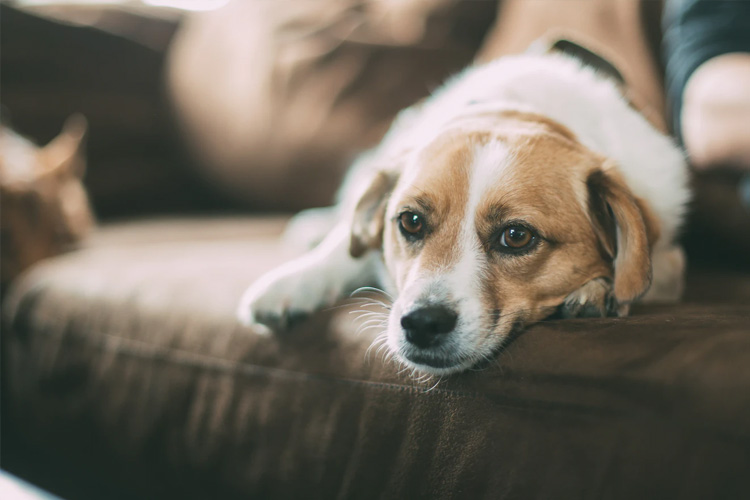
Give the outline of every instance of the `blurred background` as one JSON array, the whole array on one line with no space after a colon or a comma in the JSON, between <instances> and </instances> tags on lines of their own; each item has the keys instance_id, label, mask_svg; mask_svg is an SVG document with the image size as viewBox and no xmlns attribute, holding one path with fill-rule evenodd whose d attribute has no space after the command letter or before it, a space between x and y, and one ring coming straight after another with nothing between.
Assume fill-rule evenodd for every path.
<instances>
[{"instance_id":1,"label":"blurred background","mask_svg":"<svg viewBox=\"0 0 750 500\"><path fill-rule=\"evenodd\" d=\"M399 2L374 3L377 13L364 2L331 2L321 10L319 2L241 2L186 0L76 2L21 0L2 3L2 101L5 119L20 134L43 146L58 134L66 117L79 112L90 122L85 151L89 167L84 180L96 213L102 219L160 212L215 210L240 207L264 211L285 211L328 204L345 165L356 153L378 141L395 112L424 96L472 58L494 16L494 2L470 2L465 6L439 7L446 2L415 2L407 9L398 9Z\"/></svg>"},{"instance_id":2,"label":"blurred background","mask_svg":"<svg viewBox=\"0 0 750 500\"><path fill-rule=\"evenodd\" d=\"M298 1L158 0L56 1L12 0L0 3L2 129L0 133L0 183L2 190L3 288L35 262L76 247L98 223L178 214L283 213L330 204L344 171L355 156L379 141L396 113L434 90L450 75L471 62L495 17L496 3L447 0L365 2L358 0L319 2Z\"/></svg>"},{"instance_id":3,"label":"blurred background","mask_svg":"<svg viewBox=\"0 0 750 500\"><path fill-rule=\"evenodd\" d=\"M233 487L253 479L242 467L210 462L211 454L238 444L237 455L248 459L246 414L237 414L237 433L227 432L221 417L210 418L210 431L194 424L216 409L242 407L224 402L254 392L203 385L195 367L174 374L162 351L138 360L102 334L112 331L142 355L146 344L201 355L210 349L233 362L244 355L268 364L286 362L269 340L240 334L232 313L242 289L279 259L278 238L285 219L264 217L329 204L348 165L356 155L379 141L397 112L427 96L453 74L477 60L522 52L537 40L547 48L562 37L577 40L612 63L627 82L627 97L661 131L680 132L674 113L686 80L704 58L750 45L750 15L704 11L705 5L749 8L750 2L671 0L684 10L670 15L662 0L131 0L78 1L0 0L0 215L4 328L2 356L3 466L75 499L97 477L91 498L135 498L125 487L139 479L198 497L222 478ZM696 194L684 235L690 264L685 312L699 299L718 305L697 322L708 332L727 315L739 324L745 316L728 314L728 303L740 311L750 288L750 265L750 156L717 155L692 169ZM696 96L698 137L734 137L735 143L719 142L726 152L750 143L746 117L750 114L750 65L743 59L709 74ZM655 341L654 359L670 356L660 345L661 319L643 315L621 339L635 337L634 359L651 351L641 349L648 339ZM725 398L742 406L743 387L725 367L723 352L706 347L716 357L715 373L726 375L737 396ZM34 264L82 245L85 249L39 267ZM728 430L745 415L726 406ZM6 300L7 286L28 269L38 269L21 280ZM304 348L287 362L296 370L307 355ZM711 126L728 116L733 124L728 130ZM691 354L684 362L703 374L703 369ZM666 370L662 387L670 388L676 379ZM42 459L49 450L62 455L44 465ZM723 464L702 453L699 458L721 469ZM288 439L286 427L274 423L279 438ZM601 348L616 358L610 365L619 367L621 353ZM268 474L287 471L271 463ZM723 31L728 26L739 26L739 35ZM713 396L714 386L695 383ZM327 350L315 340L308 348ZM345 372L347 382L362 375ZM712 337L696 330L695 339ZM731 40L728 49L716 40ZM731 366L746 366L744 357Z\"/></svg>"},{"instance_id":4,"label":"blurred background","mask_svg":"<svg viewBox=\"0 0 750 500\"><path fill-rule=\"evenodd\" d=\"M2 115L6 129L40 147L57 138L70 115L81 114L88 124L77 149L86 165L83 183L98 221L164 214L286 212L329 204L346 167L359 152L377 143L397 112L429 94L449 76L475 60L522 51L539 38L573 34L612 61L625 78L640 109L664 131L672 125L664 90L663 1L572 0L563 4L541 0L529 1L386 0L258 1L198 0L6 0L0 4ZM738 192L739 173L711 173L698 182L694 230L688 235L694 255L725 260L726 255L749 250L747 211ZM10 248L9 221L6 216L5 247ZM24 213L32 203L27 200L13 213ZM13 194L4 196L6 208L13 204ZM52 226L76 225L53 220ZM716 246L714 237L731 242Z\"/></svg>"},{"instance_id":5,"label":"blurred background","mask_svg":"<svg viewBox=\"0 0 750 500\"><path fill-rule=\"evenodd\" d=\"M188 11L175 6L213 8L220 2L200 1L172 2L138 1L68 2L27 0L3 2L0 14L2 45L2 101L5 121L19 133L44 146L59 134L65 120L74 113L82 113L89 122L89 133L85 150L89 166L84 180L97 215L104 219L148 213L182 210L197 210L225 206L199 178L175 133L164 84L164 64L170 42Z\"/></svg>"}]
</instances>

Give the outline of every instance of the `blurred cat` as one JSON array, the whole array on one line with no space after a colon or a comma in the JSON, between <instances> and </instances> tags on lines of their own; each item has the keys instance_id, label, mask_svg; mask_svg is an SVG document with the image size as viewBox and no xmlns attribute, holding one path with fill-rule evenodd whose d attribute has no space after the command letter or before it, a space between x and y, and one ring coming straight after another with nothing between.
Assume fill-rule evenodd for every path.
<instances>
[{"instance_id":1,"label":"blurred cat","mask_svg":"<svg viewBox=\"0 0 750 500\"><path fill-rule=\"evenodd\" d=\"M3 289L22 272L40 260L62 253L78 244L90 231L94 224L94 218L87 194L81 180L85 170L85 159L83 148L88 124L82 115L73 115L65 122L62 132L46 146L40 147L16 133L4 124L0 124L0 277Z\"/></svg>"}]
</instances>

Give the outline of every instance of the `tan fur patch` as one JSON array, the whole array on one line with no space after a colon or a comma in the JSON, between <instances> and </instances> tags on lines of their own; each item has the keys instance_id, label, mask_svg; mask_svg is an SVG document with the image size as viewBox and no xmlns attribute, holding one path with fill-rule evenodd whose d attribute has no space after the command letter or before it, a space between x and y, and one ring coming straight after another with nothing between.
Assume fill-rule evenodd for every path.
<instances>
[{"instance_id":1,"label":"tan fur patch","mask_svg":"<svg viewBox=\"0 0 750 500\"><path fill-rule=\"evenodd\" d=\"M570 294L596 278L615 281L614 253L603 251L586 202L586 180L591 173L602 168L605 159L582 146L568 129L544 117L530 113L505 112L483 115L462 121L430 144L418 157L412 185L397 188L400 195L395 212L387 214L386 218L394 218L399 210L413 210L422 212L429 229L424 239L416 244L407 242L397 229L390 228L386 241L386 262L400 287L411 276L450 270L458 260L466 208L473 180L471 171L478 147L497 141L509 152L510 159L493 185L488 185L474 213L475 229L487 262L481 285L481 301L494 326L484 336L507 333L513 325L537 321L548 315ZM537 233L537 245L525 255L511 255L497 250L498 238L504 227L511 223L525 225Z\"/></svg>"}]
</instances>

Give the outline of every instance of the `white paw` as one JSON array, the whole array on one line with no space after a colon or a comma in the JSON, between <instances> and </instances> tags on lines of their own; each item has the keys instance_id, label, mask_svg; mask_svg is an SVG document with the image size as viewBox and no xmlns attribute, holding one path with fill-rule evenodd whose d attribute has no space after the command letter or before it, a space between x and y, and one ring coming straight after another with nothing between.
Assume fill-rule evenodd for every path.
<instances>
[{"instance_id":1,"label":"white paw","mask_svg":"<svg viewBox=\"0 0 750 500\"><path fill-rule=\"evenodd\" d=\"M606 280L602 278L596 278L586 283L580 288L566 297L561 310L562 314L564 318L588 317L604 317L614 315L616 311L616 305L611 294L612 285Z\"/></svg>"},{"instance_id":2,"label":"white paw","mask_svg":"<svg viewBox=\"0 0 750 500\"><path fill-rule=\"evenodd\" d=\"M332 287L324 272L318 269L302 268L293 262L268 273L248 288L241 298L237 311L237 318L244 325L262 324L275 331L286 329L318 310L335 302L338 298L340 291Z\"/></svg>"}]
</instances>

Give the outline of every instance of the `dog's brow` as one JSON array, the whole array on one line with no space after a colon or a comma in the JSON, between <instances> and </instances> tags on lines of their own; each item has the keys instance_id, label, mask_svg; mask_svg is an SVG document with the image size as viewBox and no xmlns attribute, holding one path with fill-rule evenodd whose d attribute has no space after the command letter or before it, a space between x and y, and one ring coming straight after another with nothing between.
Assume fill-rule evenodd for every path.
<instances>
[{"instance_id":1,"label":"dog's brow","mask_svg":"<svg viewBox=\"0 0 750 500\"><path fill-rule=\"evenodd\" d=\"M434 209L434 205L426 195L422 194L413 197L411 200L414 204L418 205L422 212L426 214L432 212ZM409 204L409 199L408 201L404 204Z\"/></svg>"},{"instance_id":2,"label":"dog's brow","mask_svg":"<svg viewBox=\"0 0 750 500\"><path fill-rule=\"evenodd\" d=\"M507 218L508 213L508 209L502 204L496 204L491 206L486 210L486 214L483 218L491 223L495 223L503 220Z\"/></svg>"},{"instance_id":3,"label":"dog's brow","mask_svg":"<svg viewBox=\"0 0 750 500\"><path fill-rule=\"evenodd\" d=\"M494 204L482 210L482 213L478 213L475 219L476 228L480 235L480 239L487 240L497 231L503 226L508 216L508 209L502 204Z\"/></svg>"}]
</instances>

